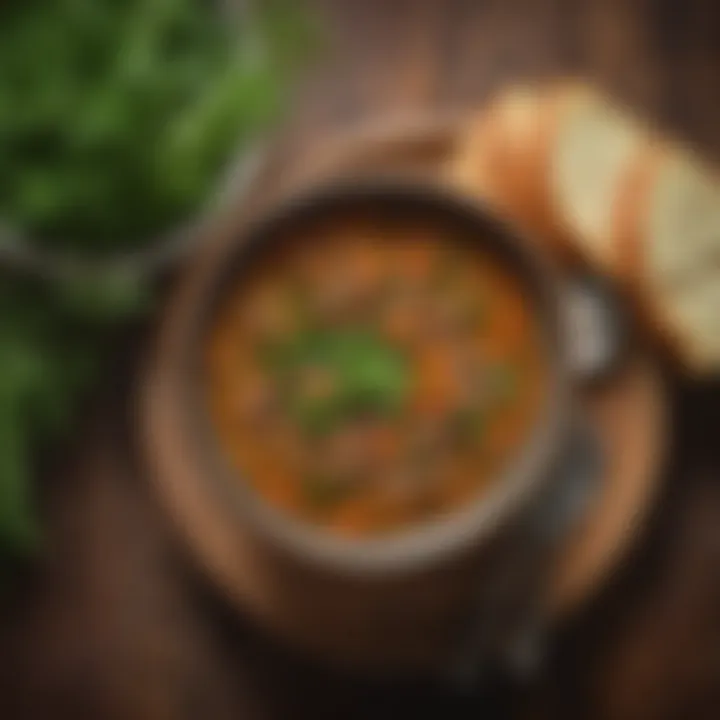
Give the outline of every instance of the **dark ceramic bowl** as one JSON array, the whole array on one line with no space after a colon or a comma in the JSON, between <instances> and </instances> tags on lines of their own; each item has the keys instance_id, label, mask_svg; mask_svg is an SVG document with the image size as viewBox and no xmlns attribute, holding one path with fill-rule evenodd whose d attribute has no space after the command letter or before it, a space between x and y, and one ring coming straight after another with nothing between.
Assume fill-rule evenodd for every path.
<instances>
[{"instance_id":1,"label":"dark ceramic bowl","mask_svg":"<svg viewBox=\"0 0 720 720\"><path fill-rule=\"evenodd\" d=\"M487 210L435 186L387 179L330 184L287 199L245 230L229 250L196 310L196 334L189 352L188 417L204 458L208 477L220 482L221 490L237 508L238 521L247 524L261 541L296 559L327 570L358 575L417 571L442 565L472 553L524 514L557 474L552 472L567 442L570 426L573 374L570 369L561 301L561 284L543 258L514 229L497 219ZM425 218L439 228L445 227L498 260L519 279L535 312L548 362L546 399L534 428L502 476L473 502L449 516L381 538L346 540L283 514L260 499L227 463L212 425L204 395L205 371L203 350L212 321L228 294L252 270L255 260L281 239L321 220L355 215L405 217L414 222Z\"/></svg>"}]
</instances>

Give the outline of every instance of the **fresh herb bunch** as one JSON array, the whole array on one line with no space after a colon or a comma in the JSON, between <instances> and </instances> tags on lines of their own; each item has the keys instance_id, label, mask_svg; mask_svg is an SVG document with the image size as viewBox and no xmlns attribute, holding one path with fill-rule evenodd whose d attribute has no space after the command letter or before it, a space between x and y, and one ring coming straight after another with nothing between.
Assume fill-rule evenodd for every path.
<instances>
[{"instance_id":1,"label":"fresh herb bunch","mask_svg":"<svg viewBox=\"0 0 720 720\"><path fill-rule=\"evenodd\" d=\"M70 422L76 398L99 373L102 356L101 349L108 338L107 313L99 323L100 315L79 313L75 293L22 280L3 278L0 294L0 410L0 557L32 548L38 535L33 511L32 494L32 479L38 456L47 440L60 438ZM126 317L128 297L124 295L117 317Z\"/></svg>"},{"instance_id":2,"label":"fresh herb bunch","mask_svg":"<svg viewBox=\"0 0 720 720\"><path fill-rule=\"evenodd\" d=\"M151 242L197 212L213 196L225 167L240 149L275 113L307 33L291 2L265 1L255 5L252 26L238 27L209 0L12 0L0 6L0 218L37 244L58 252L91 256L116 255ZM112 329L147 307L146 289L120 276L117 282L42 282L0 274L0 553L31 547L37 534L32 508L32 479L39 450L69 427L78 398L101 372Z\"/></svg>"},{"instance_id":3,"label":"fresh herb bunch","mask_svg":"<svg viewBox=\"0 0 720 720\"><path fill-rule=\"evenodd\" d=\"M313 434L323 434L339 424L360 414L372 416L386 416L400 412L408 392L408 368L404 356L372 332L352 329L338 329L329 331L305 331L287 345L276 349L271 355L271 367L280 378L281 383L288 386L287 399L291 413L304 431ZM326 396L308 399L298 395L297 376L310 369L319 370L328 374L334 382L334 391Z\"/></svg>"},{"instance_id":4,"label":"fresh herb bunch","mask_svg":"<svg viewBox=\"0 0 720 720\"><path fill-rule=\"evenodd\" d=\"M238 41L243 31L217 10L220 4L199 0L20 0L0 6L0 217L42 243L64 245L94 253L118 250L118 244L140 244L195 212L205 200L236 145L257 131L278 108L279 94L289 67L287 20L276 3L258 3L253 17L257 32Z\"/></svg>"}]
</instances>

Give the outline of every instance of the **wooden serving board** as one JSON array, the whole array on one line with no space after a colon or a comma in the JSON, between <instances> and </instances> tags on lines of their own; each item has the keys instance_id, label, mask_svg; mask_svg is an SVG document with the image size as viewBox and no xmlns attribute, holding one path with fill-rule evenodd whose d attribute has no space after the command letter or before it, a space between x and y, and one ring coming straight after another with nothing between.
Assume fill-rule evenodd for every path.
<instances>
[{"instance_id":1,"label":"wooden serving board","mask_svg":"<svg viewBox=\"0 0 720 720\"><path fill-rule=\"evenodd\" d=\"M194 453L193 439L186 436L182 423L180 351L189 330L194 302L203 286L200 279L207 265L201 261L189 272L172 299L162 319L141 389L141 430L144 450L157 494L194 559L239 611L250 614L267 628L283 634L291 622L258 568L245 529L239 525L235 514L215 497ZM547 599L553 621L559 621L585 602L618 564L634 540L656 496L666 447L668 410L661 376L651 357L637 346L619 371L605 385L584 391L582 402L598 434L607 462L607 471L591 511L576 528L556 568ZM319 147L308 148L289 163L269 163L253 191L251 206L263 205L300 186L344 176L385 173L422 175L437 180L451 152L463 117L451 116L379 123L326 141ZM215 248L236 238L239 228L236 224L231 232L223 233Z\"/></svg>"}]
</instances>

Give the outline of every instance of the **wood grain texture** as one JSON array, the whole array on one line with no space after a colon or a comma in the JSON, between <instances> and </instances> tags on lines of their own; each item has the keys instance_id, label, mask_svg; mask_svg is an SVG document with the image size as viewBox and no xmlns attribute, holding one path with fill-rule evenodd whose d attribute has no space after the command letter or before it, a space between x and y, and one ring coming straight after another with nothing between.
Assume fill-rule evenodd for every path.
<instances>
[{"instance_id":1,"label":"wood grain texture","mask_svg":"<svg viewBox=\"0 0 720 720\"><path fill-rule=\"evenodd\" d=\"M48 528L48 554L5 600L0 626L0 718L246 718L491 717L495 708L519 717L618 720L709 720L717 717L720 703L720 554L720 441L720 388L677 389L675 464L650 538L594 606L568 628L543 679L524 691L455 698L428 688L368 686L325 674L268 646L225 610L185 568L170 528L154 506L141 473L133 466L132 413L122 391L107 404L99 438L86 431L79 451L63 473L53 473L42 493ZM510 78L575 73L587 74L650 119L673 130L720 160L720 5L708 0L317 0L327 31L329 56L305 84L287 126L287 138L306 147L335 130L374 115L421 107L466 107L481 104L492 90ZM132 363L122 373L126 382L132 379ZM102 423L87 419L87 431ZM113 452L99 453L106 441Z\"/></svg>"}]
</instances>

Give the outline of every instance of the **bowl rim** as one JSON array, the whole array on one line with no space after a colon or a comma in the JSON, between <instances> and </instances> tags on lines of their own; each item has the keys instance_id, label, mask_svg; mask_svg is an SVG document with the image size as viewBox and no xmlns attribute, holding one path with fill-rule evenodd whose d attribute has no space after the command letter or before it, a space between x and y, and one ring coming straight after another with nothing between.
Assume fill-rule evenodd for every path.
<instances>
[{"instance_id":1,"label":"bowl rim","mask_svg":"<svg viewBox=\"0 0 720 720\"><path fill-rule=\"evenodd\" d=\"M318 183L285 196L236 234L205 279L205 284L193 311L192 325L183 354L185 424L198 446L198 455L208 477L224 500L236 507L239 521L244 522L256 537L269 542L272 547L307 564L353 574L373 575L421 570L458 557L488 542L504 526L521 516L554 478L553 471L570 430L572 374L561 307L561 282L551 264L521 231L498 217L487 206L430 181L383 175ZM528 441L518 456L493 484L493 489L449 514L381 537L353 539L295 518L265 501L229 462L215 431L205 393L205 342L217 310L251 252L276 238L294 221L351 210L354 203L413 209L436 215L440 222L462 223L483 238L491 237L498 251L510 254L511 262L519 263L534 287L549 357L546 403Z\"/></svg>"}]
</instances>

